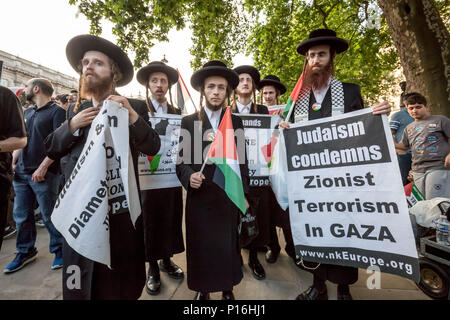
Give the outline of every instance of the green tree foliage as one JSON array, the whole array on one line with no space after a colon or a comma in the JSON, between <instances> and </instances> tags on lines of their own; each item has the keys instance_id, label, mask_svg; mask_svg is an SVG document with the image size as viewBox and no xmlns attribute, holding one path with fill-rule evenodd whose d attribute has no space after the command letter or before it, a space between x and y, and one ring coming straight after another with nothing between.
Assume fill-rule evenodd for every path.
<instances>
[{"instance_id":1,"label":"green tree foliage","mask_svg":"<svg viewBox=\"0 0 450 320\"><path fill-rule=\"evenodd\" d=\"M113 34L118 37L120 45L124 50L136 52L135 66L138 67L148 62L149 51L156 41L168 41L168 32L172 29L180 30L187 27L192 30L193 47L189 49L193 59L191 66L196 69L209 59L219 59L231 66L232 57L238 53L246 53L252 57L263 76L269 74L277 74L288 88L288 92L293 88L302 71L304 58L296 53L296 47L301 41L307 39L310 31L319 28L330 28L337 31L338 36L350 41L350 49L336 57L336 76L342 81L360 84L366 104L370 104L387 95L394 90L398 91L398 80L394 75L394 71L400 68L398 56L389 33L389 29L375 0L192 0L69 0L70 4L78 6L81 13L91 21L91 34L100 34L102 30L101 23L105 19L113 23ZM435 0L440 13L444 12L443 20L448 22L448 3L444 0ZM282 98L287 99L288 93Z\"/></svg>"},{"instance_id":2,"label":"green tree foliage","mask_svg":"<svg viewBox=\"0 0 450 320\"><path fill-rule=\"evenodd\" d=\"M343 1L339 0L315 1L291 1L247 0L246 7L251 13L254 22L249 40L248 53L253 54L256 66L265 74L273 73L277 75L292 89L303 69L304 57L299 55L296 51L296 46L302 41L308 38L310 31L320 28L329 28L335 30L340 37L350 41L350 48L344 53L337 55L335 62L337 78L345 82L351 82L360 84L366 103L372 103L397 85L392 73L399 65L397 54L392 44L387 25L383 22L380 9L369 1Z\"/></svg>"},{"instance_id":3,"label":"green tree foliage","mask_svg":"<svg viewBox=\"0 0 450 320\"><path fill-rule=\"evenodd\" d=\"M90 33L97 35L102 32L101 21L106 20L113 23L112 33L118 37L118 45L125 50L136 52L136 57L134 63L137 68L148 62L149 51L156 41L168 41L168 34L171 29L179 30L189 26L193 32L193 41L194 45L189 51L194 57L192 67L197 68L210 59L218 59L230 63L236 51L243 50L242 45L245 41L246 34L239 31L246 23L245 17L238 16L241 11L238 7L238 2L219 0L212 1L204 0L69 0L69 4L78 6L81 13L87 17L91 24Z\"/></svg>"}]
</instances>

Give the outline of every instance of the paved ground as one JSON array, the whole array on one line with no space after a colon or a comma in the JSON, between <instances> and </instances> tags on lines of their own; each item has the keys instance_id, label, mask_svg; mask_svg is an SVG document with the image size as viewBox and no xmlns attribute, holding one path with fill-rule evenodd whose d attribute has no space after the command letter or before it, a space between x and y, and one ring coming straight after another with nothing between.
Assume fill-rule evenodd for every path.
<instances>
[{"instance_id":1,"label":"paved ground","mask_svg":"<svg viewBox=\"0 0 450 320\"><path fill-rule=\"evenodd\" d=\"M62 299L61 278L61 270L51 270L50 266L54 258L48 251L49 236L45 228L38 228L37 242L38 256L36 260L19 271L15 273L7 275L0 273L0 300L20 300L24 299L37 300L55 300ZM248 251L243 251L244 265L244 277L240 284L234 288L235 299L264 300L292 300L312 283L312 275L308 272L298 269L283 250L276 264L267 264L263 253L259 253L259 258L266 271L266 279L261 281L255 280L252 276L247 265L248 257ZM381 274L381 289L367 290L366 282L369 275L363 270L359 270L359 282L351 286L351 291L354 299L369 300L424 300L429 298L418 289L414 282L397 276L386 274ZM182 281L173 280L163 273L161 277L162 283L161 293L157 296L149 296L144 289L141 300L191 300L195 293L187 288L186 278ZM0 267L1 271L15 257L15 237L4 241L0 256ZM185 253L174 256L174 261L186 271L186 262ZM336 285L328 284L329 299L336 299ZM212 299L221 299L220 293L212 294ZM282 232L279 232L279 239L283 241Z\"/></svg>"}]
</instances>

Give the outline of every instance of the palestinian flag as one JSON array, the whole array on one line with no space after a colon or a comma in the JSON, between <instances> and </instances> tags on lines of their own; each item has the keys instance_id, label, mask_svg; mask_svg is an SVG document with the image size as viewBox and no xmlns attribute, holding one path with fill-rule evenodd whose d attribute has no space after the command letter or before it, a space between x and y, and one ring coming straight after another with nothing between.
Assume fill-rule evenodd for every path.
<instances>
[{"instance_id":1,"label":"palestinian flag","mask_svg":"<svg viewBox=\"0 0 450 320\"><path fill-rule=\"evenodd\" d=\"M273 152L278 141L277 136L274 131L274 133L272 135L269 143L261 148L261 150L265 159L266 163L267 163L269 168L270 168L273 162L272 160L273 156Z\"/></svg>"},{"instance_id":2,"label":"palestinian flag","mask_svg":"<svg viewBox=\"0 0 450 320\"><path fill-rule=\"evenodd\" d=\"M302 89L304 76L304 73L302 73L295 86L288 100L285 108L283 113L283 117L288 121L287 117L291 108L292 108L295 103L299 97Z\"/></svg>"},{"instance_id":3,"label":"palestinian flag","mask_svg":"<svg viewBox=\"0 0 450 320\"><path fill-rule=\"evenodd\" d=\"M228 107L222 119L217 132L206 157L208 159L217 166L216 171L213 178L213 182L223 189L231 201L245 214L246 212L246 205L239 164L235 142L235 137L232 123L230 107Z\"/></svg>"},{"instance_id":4,"label":"palestinian flag","mask_svg":"<svg viewBox=\"0 0 450 320\"><path fill-rule=\"evenodd\" d=\"M147 156L148 160L150 164L150 166L151 174L155 174L153 173L158 169L161 157L161 154L158 154L154 156Z\"/></svg>"},{"instance_id":5,"label":"palestinian flag","mask_svg":"<svg viewBox=\"0 0 450 320\"><path fill-rule=\"evenodd\" d=\"M411 182L405 186L404 185L404 189L408 205L409 208L413 207L417 202L425 200L425 198L423 195L413 182Z\"/></svg>"},{"instance_id":6,"label":"palestinian flag","mask_svg":"<svg viewBox=\"0 0 450 320\"><path fill-rule=\"evenodd\" d=\"M178 107L180 110L184 110L187 102L192 99L191 98L190 94L178 69L176 69L179 77L176 87L175 103Z\"/></svg>"}]
</instances>

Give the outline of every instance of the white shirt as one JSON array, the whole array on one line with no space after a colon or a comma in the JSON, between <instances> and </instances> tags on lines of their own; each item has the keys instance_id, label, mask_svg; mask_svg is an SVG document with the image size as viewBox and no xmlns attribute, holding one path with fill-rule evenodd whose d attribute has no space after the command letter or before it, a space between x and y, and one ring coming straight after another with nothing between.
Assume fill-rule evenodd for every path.
<instances>
[{"instance_id":1,"label":"white shirt","mask_svg":"<svg viewBox=\"0 0 450 320\"><path fill-rule=\"evenodd\" d=\"M250 113L250 109L252 105L252 103L251 101L248 105L244 105L242 104L238 101L236 101L236 104L238 108L239 112L239 113L244 114L248 114Z\"/></svg>"},{"instance_id":2,"label":"white shirt","mask_svg":"<svg viewBox=\"0 0 450 320\"><path fill-rule=\"evenodd\" d=\"M315 89L313 87L313 91L315 98L316 102L321 104L324 99L327 92L330 87L331 79L331 77L330 77L326 86L320 89L321 90Z\"/></svg>"},{"instance_id":3,"label":"white shirt","mask_svg":"<svg viewBox=\"0 0 450 320\"><path fill-rule=\"evenodd\" d=\"M215 130L213 131L217 131L218 128L220 123L220 117L222 110L223 109L220 109L216 111L212 111L207 107L204 108L212 127Z\"/></svg>"},{"instance_id":4,"label":"white shirt","mask_svg":"<svg viewBox=\"0 0 450 320\"><path fill-rule=\"evenodd\" d=\"M160 103L151 97L150 99L155 109L155 115L163 115L168 113L168 106L167 101Z\"/></svg>"}]
</instances>

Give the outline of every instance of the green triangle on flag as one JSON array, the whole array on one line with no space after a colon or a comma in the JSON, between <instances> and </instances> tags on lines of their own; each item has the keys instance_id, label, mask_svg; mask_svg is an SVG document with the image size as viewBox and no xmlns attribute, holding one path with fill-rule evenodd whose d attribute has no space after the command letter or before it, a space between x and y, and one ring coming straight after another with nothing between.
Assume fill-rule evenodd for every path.
<instances>
[{"instance_id":1,"label":"green triangle on flag","mask_svg":"<svg viewBox=\"0 0 450 320\"><path fill-rule=\"evenodd\" d=\"M233 128L230 108L228 107L220 123L219 127L206 157L208 159L215 164L222 174L224 179L216 179L216 174L213 179L213 182L223 189L229 198L245 215L246 211L246 203L239 163L237 155L234 130Z\"/></svg>"}]
</instances>

